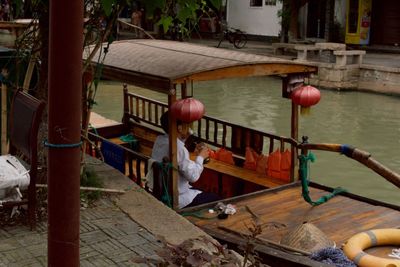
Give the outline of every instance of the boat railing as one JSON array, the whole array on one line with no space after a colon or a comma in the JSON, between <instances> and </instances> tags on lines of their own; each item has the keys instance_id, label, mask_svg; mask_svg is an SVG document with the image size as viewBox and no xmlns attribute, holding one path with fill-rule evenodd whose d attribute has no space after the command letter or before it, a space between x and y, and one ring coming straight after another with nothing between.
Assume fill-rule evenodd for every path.
<instances>
[{"instance_id":1,"label":"boat railing","mask_svg":"<svg viewBox=\"0 0 400 267\"><path fill-rule=\"evenodd\" d=\"M298 142L292 138L280 136L250 128L205 115L202 119L194 122L192 127L198 140L206 143L217 148L222 147L232 151L236 157L244 159L246 147L250 147L259 153L269 154L278 149L282 152L286 149L293 151L292 155L291 162L297 162L297 148ZM139 95L124 90L124 116L123 120L126 125L131 120L142 123L146 123L161 129L160 117L164 112L168 110L168 105L162 102L158 101ZM294 179L295 175L295 164L291 165L291 178Z\"/></svg>"},{"instance_id":2,"label":"boat railing","mask_svg":"<svg viewBox=\"0 0 400 267\"><path fill-rule=\"evenodd\" d=\"M343 154L352 159L357 161L365 166L369 168L399 188L400 188L400 174L396 173L373 158L370 153L354 147L349 145L341 144L336 144L322 143L318 144L306 143L302 143L304 144L299 144L298 148L301 149L303 154L307 154L309 150L317 150L335 152Z\"/></svg>"},{"instance_id":3,"label":"boat railing","mask_svg":"<svg viewBox=\"0 0 400 267\"><path fill-rule=\"evenodd\" d=\"M120 153L117 151L122 151L122 155L120 164L122 164L123 168L121 171L127 176L134 181L139 185L142 186L142 181L147 173L149 167L148 164L149 157L141 153L135 151L125 146L113 143L112 145L117 148L116 152L114 151L110 151L107 153ZM107 138L103 137L91 132L88 133L88 138L90 141L88 144L85 152L90 155L94 157L102 160L111 165L113 164L106 161L102 153L102 149L101 149L103 142L110 142ZM113 161L114 160L119 158L119 156L112 156Z\"/></svg>"}]
</instances>

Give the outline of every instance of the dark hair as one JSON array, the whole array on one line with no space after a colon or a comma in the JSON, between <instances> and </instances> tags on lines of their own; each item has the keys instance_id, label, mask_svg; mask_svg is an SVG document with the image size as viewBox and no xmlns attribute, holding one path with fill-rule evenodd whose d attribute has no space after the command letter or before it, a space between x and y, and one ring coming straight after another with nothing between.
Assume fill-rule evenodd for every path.
<instances>
[{"instance_id":1,"label":"dark hair","mask_svg":"<svg viewBox=\"0 0 400 267\"><path fill-rule=\"evenodd\" d=\"M169 117L168 119L169 115L167 110L166 112L161 115L160 120L161 126L165 133L168 133L169 129Z\"/></svg>"},{"instance_id":2,"label":"dark hair","mask_svg":"<svg viewBox=\"0 0 400 267\"><path fill-rule=\"evenodd\" d=\"M165 112L161 115L160 120L161 126L165 133L168 133L169 129L169 112L167 111ZM179 120L177 120L177 125L182 125L182 122Z\"/></svg>"}]
</instances>

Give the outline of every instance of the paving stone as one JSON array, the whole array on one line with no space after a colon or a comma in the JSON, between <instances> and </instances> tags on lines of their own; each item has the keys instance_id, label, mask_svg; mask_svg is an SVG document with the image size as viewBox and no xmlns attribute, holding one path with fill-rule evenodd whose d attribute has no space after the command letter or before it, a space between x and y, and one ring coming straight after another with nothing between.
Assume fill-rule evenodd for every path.
<instances>
[{"instance_id":1,"label":"paving stone","mask_svg":"<svg viewBox=\"0 0 400 267\"><path fill-rule=\"evenodd\" d=\"M161 242L150 233L147 231L140 231L139 234L141 236L147 240L151 242L157 244L155 243L159 243L161 246Z\"/></svg>"},{"instance_id":2,"label":"paving stone","mask_svg":"<svg viewBox=\"0 0 400 267\"><path fill-rule=\"evenodd\" d=\"M98 256L86 259L88 261L93 265L90 266L104 267L111 266L115 266L116 264L116 263L109 259L104 256L100 255L101 256Z\"/></svg>"},{"instance_id":3,"label":"paving stone","mask_svg":"<svg viewBox=\"0 0 400 267\"><path fill-rule=\"evenodd\" d=\"M84 233L95 230L99 229L96 225L91 222L87 221L81 221L80 224L80 232L81 234Z\"/></svg>"},{"instance_id":4,"label":"paving stone","mask_svg":"<svg viewBox=\"0 0 400 267\"><path fill-rule=\"evenodd\" d=\"M112 228L103 228L102 231L107 234L110 238L115 238L117 239L121 237L121 236L125 236L126 234L126 233L119 229L114 227L110 227Z\"/></svg>"},{"instance_id":5,"label":"paving stone","mask_svg":"<svg viewBox=\"0 0 400 267\"><path fill-rule=\"evenodd\" d=\"M8 251L17 249L18 248L21 246L19 242L14 238L6 238L8 239L1 240L0 245L0 252Z\"/></svg>"},{"instance_id":6,"label":"paving stone","mask_svg":"<svg viewBox=\"0 0 400 267\"><path fill-rule=\"evenodd\" d=\"M136 246L144 244L148 242L149 241L138 234L134 234L132 235L126 236L119 239L118 241L121 243L125 246L131 248L136 247Z\"/></svg>"},{"instance_id":7,"label":"paving stone","mask_svg":"<svg viewBox=\"0 0 400 267\"><path fill-rule=\"evenodd\" d=\"M80 259L82 263L82 260L96 256L100 255L100 252L96 250L90 246L81 246L80 249Z\"/></svg>"},{"instance_id":8,"label":"paving stone","mask_svg":"<svg viewBox=\"0 0 400 267\"><path fill-rule=\"evenodd\" d=\"M25 249L21 247L20 248L5 252L0 253L0 257L6 259L9 263L9 264L21 261L26 259L30 259L34 258L32 254L31 254Z\"/></svg>"},{"instance_id":9,"label":"paving stone","mask_svg":"<svg viewBox=\"0 0 400 267\"><path fill-rule=\"evenodd\" d=\"M95 266L94 263L93 265L89 259L85 259L80 261L80 266L83 267L91 267Z\"/></svg>"},{"instance_id":10,"label":"paving stone","mask_svg":"<svg viewBox=\"0 0 400 267\"><path fill-rule=\"evenodd\" d=\"M44 256L44 257L47 256L47 239L46 242L44 242L37 244L32 245L25 247L26 250L35 257Z\"/></svg>"},{"instance_id":11,"label":"paving stone","mask_svg":"<svg viewBox=\"0 0 400 267\"><path fill-rule=\"evenodd\" d=\"M117 251L125 247L124 246L124 245L119 242L120 241L110 239L112 240L107 240L103 242L98 242L91 245L91 247L102 254L111 253L115 251Z\"/></svg>"},{"instance_id":12,"label":"paving stone","mask_svg":"<svg viewBox=\"0 0 400 267\"><path fill-rule=\"evenodd\" d=\"M85 244L92 244L104 241L109 239L109 238L105 233L100 230L96 230L92 232L88 232L80 235L80 240Z\"/></svg>"},{"instance_id":13,"label":"paving stone","mask_svg":"<svg viewBox=\"0 0 400 267\"><path fill-rule=\"evenodd\" d=\"M0 241L6 238L8 238L12 236L11 234L6 231L2 229L0 229Z\"/></svg>"},{"instance_id":14,"label":"paving stone","mask_svg":"<svg viewBox=\"0 0 400 267\"><path fill-rule=\"evenodd\" d=\"M32 233L22 236L17 237L17 241L23 246L27 246L41 243L46 242L48 241L44 239L43 240L44 236L42 234L33 232L34 233ZM47 237L45 238L47 239Z\"/></svg>"},{"instance_id":15,"label":"paving stone","mask_svg":"<svg viewBox=\"0 0 400 267\"><path fill-rule=\"evenodd\" d=\"M20 266L29 267L40 267L45 266L34 258L27 258L20 261L12 263L9 264L8 267L22 267Z\"/></svg>"},{"instance_id":16,"label":"paving stone","mask_svg":"<svg viewBox=\"0 0 400 267\"><path fill-rule=\"evenodd\" d=\"M119 250L110 251L103 253L103 255L117 263L120 262L129 261L134 257L138 256L136 253L129 249L124 247L125 248L117 249Z\"/></svg>"}]
</instances>

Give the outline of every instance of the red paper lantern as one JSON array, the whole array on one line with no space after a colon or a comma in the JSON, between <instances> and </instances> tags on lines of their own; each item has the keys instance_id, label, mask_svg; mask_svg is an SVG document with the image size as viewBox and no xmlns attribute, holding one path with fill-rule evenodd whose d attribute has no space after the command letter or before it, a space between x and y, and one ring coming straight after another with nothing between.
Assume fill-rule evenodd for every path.
<instances>
[{"instance_id":1,"label":"red paper lantern","mask_svg":"<svg viewBox=\"0 0 400 267\"><path fill-rule=\"evenodd\" d=\"M202 118L205 112L205 108L203 104L198 100L193 98L187 98L179 100L172 104L171 109L172 115L177 119L183 121L181 122L189 123L198 120Z\"/></svg>"},{"instance_id":2,"label":"red paper lantern","mask_svg":"<svg viewBox=\"0 0 400 267\"><path fill-rule=\"evenodd\" d=\"M310 107L316 104L320 101L321 95L319 90L312 86L308 85L306 86L302 86L299 88L292 92L291 97L292 101L296 104L301 106L301 114L308 114L309 112Z\"/></svg>"}]
</instances>

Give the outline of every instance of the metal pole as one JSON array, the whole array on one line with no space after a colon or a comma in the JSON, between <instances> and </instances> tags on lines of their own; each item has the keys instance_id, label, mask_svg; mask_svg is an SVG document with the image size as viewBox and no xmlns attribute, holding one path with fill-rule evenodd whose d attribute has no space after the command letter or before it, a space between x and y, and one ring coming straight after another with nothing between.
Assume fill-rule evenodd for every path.
<instances>
[{"instance_id":1,"label":"metal pole","mask_svg":"<svg viewBox=\"0 0 400 267\"><path fill-rule=\"evenodd\" d=\"M82 58L83 36L82 32L83 22L83 0L59 0L50 2L49 59L48 128L48 266L79 266L79 239L80 197L79 193L80 179L80 135L82 76Z\"/></svg>"}]
</instances>

